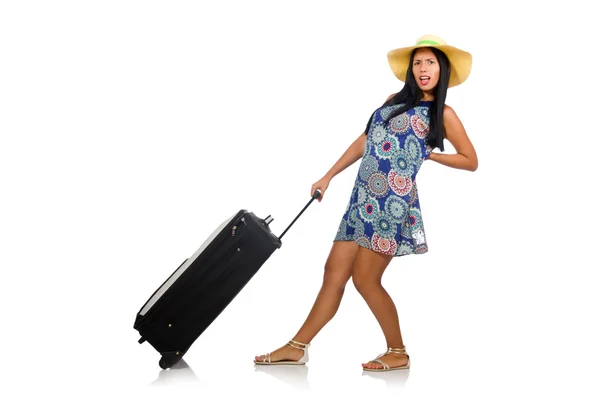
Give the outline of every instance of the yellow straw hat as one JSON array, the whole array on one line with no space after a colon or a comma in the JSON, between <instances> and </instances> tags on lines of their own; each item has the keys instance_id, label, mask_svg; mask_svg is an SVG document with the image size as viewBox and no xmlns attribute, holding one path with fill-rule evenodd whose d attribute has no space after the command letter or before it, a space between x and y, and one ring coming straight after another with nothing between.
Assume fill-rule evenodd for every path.
<instances>
[{"instance_id":1,"label":"yellow straw hat","mask_svg":"<svg viewBox=\"0 0 600 397\"><path fill-rule=\"evenodd\" d=\"M472 55L469 53L453 46L447 45L443 39L434 35L425 35L416 40L416 45L392 50L388 54L388 60L391 68L395 76L404 83L409 65L411 53L413 49L423 47L434 47L444 52L450 62L451 70L450 74L449 87L455 86L464 82L470 74L472 62Z\"/></svg>"}]
</instances>

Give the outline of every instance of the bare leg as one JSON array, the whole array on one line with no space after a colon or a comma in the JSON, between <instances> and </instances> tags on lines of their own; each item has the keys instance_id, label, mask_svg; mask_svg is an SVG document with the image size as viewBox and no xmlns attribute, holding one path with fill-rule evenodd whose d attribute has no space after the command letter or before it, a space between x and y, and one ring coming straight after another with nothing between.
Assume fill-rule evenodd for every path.
<instances>
[{"instance_id":1,"label":"bare leg","mask_svg":"<svg viewBox=\"0 0 600 397\"><path fill-rule=\"evenodd\" d=\"M331 250L326 262L323 279L323 283L312 308L303 325L292 339L302 343L310 343L320 330L333 318L339 307L344 291L346 285L352 274L352 266L357 250L359 246L353 242L334 242ZM302 351L291 347L286 345L271 353L271 361L292 360L298 360L304 355ZM255 361L262 361L265 356L255 356Z\"/></svg>"},{"instance_id":2,"label":"bare leg","mask_svg":"<svg viewBox=\"0 0 600 397\"><path fill-rule=\"evenodd\" d=\"M404 347L400 329L399 321L396 307L393 301L381 283L382 275L393 257L385 255L360 247L354 262L352 276L354 284L361 295L375 316L384 334L388 347L396 348L400 348ZM408 359L407 355L391 354L387 354L379 359L392 367L403 365L407 363ZM372 368L382 368L382 364L371 362L363 364L363 367Z\"/></svg>"}]
</instances>

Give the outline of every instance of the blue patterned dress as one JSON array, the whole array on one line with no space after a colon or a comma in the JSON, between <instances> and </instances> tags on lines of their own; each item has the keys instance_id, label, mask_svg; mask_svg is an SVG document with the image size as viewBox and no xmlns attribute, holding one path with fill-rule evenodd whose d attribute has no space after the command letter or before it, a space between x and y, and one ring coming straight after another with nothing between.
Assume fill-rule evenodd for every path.
<instances>
[{"instance_id":1,"label":"blue patterned dress","mask_svg":"<svg viewBox=\"0 0 600 397\"><path fill-rule=\"evenodd\" d=\"M419 105L395 117L386 125L386 121L391 112L403 105L382 106L374 113L369 130L361 163L349 201L335 237L334 241L352 241L361 246L390 256L401 256L411 254L422 254L428 251L416 182L416 176L422 164L431 153L432 149L425 141L429 128L429 117L430 101L421 101Z\"/></svg>"}]
</instances>

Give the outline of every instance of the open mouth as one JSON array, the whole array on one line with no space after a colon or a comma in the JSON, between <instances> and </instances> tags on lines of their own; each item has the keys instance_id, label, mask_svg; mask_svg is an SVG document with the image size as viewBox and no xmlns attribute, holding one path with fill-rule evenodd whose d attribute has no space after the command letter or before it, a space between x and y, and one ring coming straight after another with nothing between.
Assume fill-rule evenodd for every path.
<instances>
[{"instance_id":1,"label":"open mouth","mask_svg":"<svg viewBox=\"0 0 600 397\"><path fill-rule=\"evenodd\" d=\"M421 83L421 85L427 85L429 83L430 79L430 77L426 76L421 76L419 79Z\"/></svg>"}]
</instances>

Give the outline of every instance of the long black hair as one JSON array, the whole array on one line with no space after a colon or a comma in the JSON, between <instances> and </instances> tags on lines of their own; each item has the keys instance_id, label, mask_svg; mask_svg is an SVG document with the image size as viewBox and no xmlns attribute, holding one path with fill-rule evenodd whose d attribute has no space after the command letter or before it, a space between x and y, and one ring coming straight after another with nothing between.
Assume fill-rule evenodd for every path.
<instances>
[{"instance_id":1,"label":"long black hair","mask_svg":"<svg viewBox=\"0 0 600 397\"><path fill-rule=\"evenodd\" d=\"M427 143L433 148L439 148L443 153L444 149L443 140L444 140L443 129L443 113L450 76L451 67L447 56L439 49L432 47L427 47L432 50L438 61L440 70L439 75L439 80L434 92L434 99L430 108L430 114L429 131L427 137ZM388 122L396 116L418 105L422 99L423 95L417 84L412 70L415 54L418 49L414 49L411 54L403 88L397 93L386 101L382 106L401 104L405 105L393 110L385 122ZM368 133L373 116L371 116L368 122L364 134Z\"/></svg>"}]
</instances>

